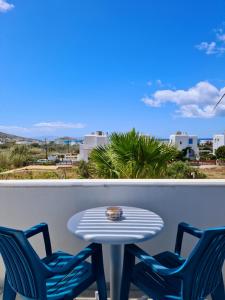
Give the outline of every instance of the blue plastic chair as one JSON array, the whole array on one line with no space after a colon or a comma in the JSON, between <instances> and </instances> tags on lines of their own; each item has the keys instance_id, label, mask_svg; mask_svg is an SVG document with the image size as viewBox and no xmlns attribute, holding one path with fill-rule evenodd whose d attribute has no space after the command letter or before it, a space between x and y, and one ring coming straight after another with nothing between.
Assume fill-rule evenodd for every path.
<instances>
[{"instance_id":1,"label":"blue plastic chair","mask_svg":"<svg viewBox=\"0 0 225 300\"><path fill-rule=\"evenodd\" d=\"M106 300L107 298L105 279L103 265L102 250L101 245L95 244L91 244L75 256L69 254L64 252L58 252L52 253L50 238L47 224L42 223L24 232L19 230L0 227L0 251L6 268L6 272L4 288L3 300L15 300L17 293L26 299L45 300L72 300L91 285L96 281L100 300ZM44 241L45 245L46 255L45 259L40 259L27 239L39 233L43 234ZM90 255L91 263L85 261Z\"/></svg>"},{"instance_id":2,"label":"blue plastic chair","mask_svg":"<svg viewBox=\"0 0 225 300\"><path fill-rule=\"evenodd\" d=\"M135 245L126 245L125 250L123 272L123 276L121 288L121 300L127 300L131 282L135 285L147 295L155 300L203 300L209 295L215 300L225 300L225 296L224 285L222 275L222 268L225 256L225 227L209 229L202 231L191 226L185 223L179 223L175 249L175 253L171 252L163 252L153 257L151 256ZM181 250L184 231L200 239L187 259L181 257ZM135 265L135 258L137 258L141 261Z\"/></svg>"}]
</instances>

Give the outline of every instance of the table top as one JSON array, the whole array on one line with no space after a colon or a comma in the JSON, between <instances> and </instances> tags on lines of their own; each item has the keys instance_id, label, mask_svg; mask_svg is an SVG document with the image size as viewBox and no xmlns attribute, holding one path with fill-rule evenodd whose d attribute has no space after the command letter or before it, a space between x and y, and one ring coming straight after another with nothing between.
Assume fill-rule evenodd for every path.
<instances>
[{"instance_id":1,"label":"table top","mask_svg":"<svg viewBox=\"0 0 225 300\"><path fill-rule=\"evenodd\" d=\"M86 241L105 244L125 244L136 243L148 240L152 238L164 228L164 223L161 217L153 212L148 210L132 207L120 206L123 210L123 218L119 221L112 221L107 219L105 212L107 207L100 207L86 210L78 213L71 217L68 222L67 226L68 230L77 236L77 237Z\"/></svg>"}]
</instances>

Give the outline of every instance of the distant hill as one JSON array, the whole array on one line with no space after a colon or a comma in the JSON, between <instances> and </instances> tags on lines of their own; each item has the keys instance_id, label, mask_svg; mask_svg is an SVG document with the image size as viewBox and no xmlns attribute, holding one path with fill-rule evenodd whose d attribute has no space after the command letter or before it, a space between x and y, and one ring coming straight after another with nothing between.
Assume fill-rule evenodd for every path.
<instances>
[{"instance_id":1,"label":"distant hill","mask_svg":"<svg viewBox=\"0 0 225 300\"><path fill-rule=\"evenodd\" d=\"M0 132L0 140L3 141L22 141L33 142L37 141L37 140L30 138L23 137L11 134Z\"/></svg>"}]
</instances>

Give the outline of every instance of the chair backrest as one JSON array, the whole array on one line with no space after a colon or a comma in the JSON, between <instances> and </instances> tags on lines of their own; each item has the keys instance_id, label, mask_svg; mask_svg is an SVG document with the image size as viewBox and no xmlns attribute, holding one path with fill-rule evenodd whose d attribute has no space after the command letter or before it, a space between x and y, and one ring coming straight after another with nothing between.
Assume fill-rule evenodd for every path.
<instances>
[{"instance_id":1,"label":"chair backrest","mask_svg":"<svg viewBox=\"0 0 225 300\"><path fill-rule=\"evenodd\" d=\"M12 288L18 293L28 298L37 299L39 298L40 290L40 286L44 281L44 269L42 264L38 256L31 246L27 239L22 231L1 227L0 228L0 252L2 256L6 269L7 279Z\"/></svg>"},{"instance_id":2,"label":"chair backrest","mask_svg":"<svg viewBox=\"0 0 225 300\"><path fill-rule=\"evenodd\" d=\"M222 269L225 257L225 227L220 228L216 228L210 229L204 231L203 235L185 263L184 268L183 293L183 299L188 300L196 300L203 299L214 291L221 279Z\"/></svg>"}]
</instances>

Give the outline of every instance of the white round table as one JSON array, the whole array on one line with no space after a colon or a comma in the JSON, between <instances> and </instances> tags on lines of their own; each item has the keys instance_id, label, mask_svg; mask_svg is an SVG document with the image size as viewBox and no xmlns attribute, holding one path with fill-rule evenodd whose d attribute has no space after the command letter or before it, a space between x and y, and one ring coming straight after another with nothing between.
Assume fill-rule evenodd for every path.
<instances>
[{"instance_id":1,"label":"white round table","mask_svg":"<svg viewBox=\"0 0 225 300\"><path fill-rule=\"evenodd\" d=\"M74 234L81 239L87 241L102 244L110 244L110 290L111 300L119 300L122 269L122 265L123 261L122 257L123 249L123 245L127 244L143 242L152 238L163 229L164 223L161 217L150 211L138 208L122 206L123 212L123 218L119 221L111 221L107 219L105 212L107 207L100 207L83 211L76 214L70 218L67 225L68 229Z\"/></svg>"}]
</instances>

